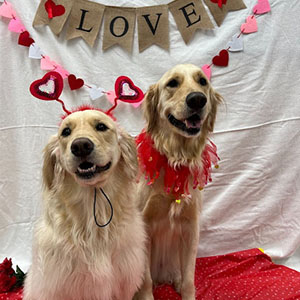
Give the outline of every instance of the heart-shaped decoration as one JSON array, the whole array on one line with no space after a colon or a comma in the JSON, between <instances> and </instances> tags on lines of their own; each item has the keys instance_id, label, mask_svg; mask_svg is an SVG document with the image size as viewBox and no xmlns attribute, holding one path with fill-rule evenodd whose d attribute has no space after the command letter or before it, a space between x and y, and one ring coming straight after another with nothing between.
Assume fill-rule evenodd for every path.
<instances>
[{"instance_id":1,"label":"heart-shaped decoration","mask_svg":"<svg viewBox=\"0 0 300 300\"><path fill-rule=\"evenodd\" d=\"M79 78L77 79L75 75L73 74L72 74L68 76L68 82L71 90L75 90L81 88L84 84L84 83L83 79Z\"/></svg>"},{"instance_id":2,"label":"heart-shaped decoration","mask_svg":"<svg viewBox=\"0 0 300 300\"><path fill-rule=\"evenodd\" d=\"M30 85L30 91L33 96L39 99L49 101L54 100L58 100L58 99L62 92L63 88L63 79L61 75L59 73L51 71L51 72L46 73L43 78L35 81Z\"/></svg>"},{"instance_id":3,"label":"heart-shaped decoration","mask_svg":"<svg viewBox=\"0 0 300 300\"><path fill-rule=\"evenodd\" d=\"M218 5L221 9L222 7L222 5L226 5L227 1L228 0L211 0L212 3L218 3Z\"/></svg>"},{"instance_id":4,"label":"heart-shaped decoration","mask_svg":"<svg viewBox=\"0 0 300 300\"><path fill-rule=\"evenodd\" d=\"M9 22L8 29L12 32L20 33L26 31L26 29L24 25L22 24L21 20L17 18L14 18Z\"/></svg>"},{"instance_id":5,"label":"heart-shaped decoration","mask_svg":"<svg viewBox=\"0 0 300 300\"><path fill-rule=\"evenodd\" d=\"M98 99L103 96L104 92L105 92L103 88L99 87L98 89L98 87L94 85L90 85L91 88L89 90L89 94L91 98L93 101L97 99Z\"/></svg>"},{"instance_id":6,"label":"heart-shaped decoration","mask_svg":"<svg viewBox=\"0 0 300 300\"><path fill-rule=\"evenodd\" d=\"M23 46L30 47L31 44L35 42L34 41L30 36L28 31L25 31L23 32L19 35L18 44Z\"/></svg>"},{"instance_id":7,"label":"heart-shaped decoration","mask_svg":"<svg viewBox=\"0 0 300 300\"><path fill-rule=\"evenodd\" d=\"M240 34L235 34L230 42L228 42L227 47L230 52L236 52L243 51L243 35L239 33Z\"/></svg>"},{"instance_id":8,"label":"heart-shaped decoration","mask_svg":"<svg viewBox=\"0 0 300 300\"><path fill-rule=\"evenodd\" d=\"M134 85L131 79L125 76L122 76L118 77L115 83L115 92L117 99L118 99L124 102L133 103L137 103L143 100L144 96L144 95L141 89Z\"/></svg>"},{"instance_id":9,"label":"heart-shaped decoration","mask_svg":"<svg viewBox=\"0 0 300 300\"><path fill-rule=\"evenodd\" d=\"M55 62L50 60L49 56L42 56L41 62L40 65L41 70L54 70L56 65L56 63Z\"/></svg>"},{"instance_id":10,"label":"heart-shaped decoration","mask_svg":"<svg viewBox=\"0 0 300 300\"><path fill-rule=\"evenodd\" d=\"M271 9L271 8L268 0L258 0L258 4L253 7L253 13L256 14L264 14L272 10Z\"/></svg>"},{"instance_id":11,"label":"heart-shaped decoration","mask_svg":"<svg viewBox=\"0 0 300 300\"><path fill-rule=\"evenodd\" d=\"M0 7L0 16L5 17L11 19L15 17L16 17L16 13L11 4L11 3L6 1L6 2L3 3Z\"/></svg>"},{"instance_id":12,"label":"heart-shaped decoration","mask_svg":"<svg viewBox=\"0 0 300 300\"><path fill-rule=\"evenodd\" d=\"M62 5L57 5L51 0L47 0L45 4L45 8L48 14L48 18L51 19L55 17L57 17L63 15L65 12L65 7Z\"/></svg>"},{"instance_id":13,"label":"heart-shaped decoration","mask_svg":"<svg viewBox=\"0 0 300 300\"><path fill-rule=\"evenodd\" d=\"M253 16L248 16L246 20L246 23L244 23L241 25L241 29L242 33L250 33L257 32L258 29L257 24L256 18Z\"/></svg>"},{"instance_id":14,"label":"heart-shaped decoration","mask_svg":"<svg viewBox=\"0 0 300 300\"><path fill-rule=\"evenodd\" d=\"M210 65L206 65L208 64L205 65L204 64L201 68L204 73L209 80L211 79L211 69Z\"/></svg>"},{"instance_id":15,"label":"heart-shaped decoration","mask_svg":"<svg viewBox=\"0 0 300 300\"><path fill-rule=\"evenodd\" d=\"M227 50L225 49L224 49L219 52L219 55L218 55L213 58L212 63L217 66L221 66L226 67L228 65L229 59L229 55Z\"/></svg>"},{"instance_id":16,"label":"heart-shaped decoration","mask_svg":"<svg viewBox=\"0 0 300 300\"><path fill-rule=\"evenodd\" d=\"M43 57L43 53L38 45L35 44L37 43L32 43L29 48L29 58L34 59L42 59Z\"/></svg>"}]
</instances>

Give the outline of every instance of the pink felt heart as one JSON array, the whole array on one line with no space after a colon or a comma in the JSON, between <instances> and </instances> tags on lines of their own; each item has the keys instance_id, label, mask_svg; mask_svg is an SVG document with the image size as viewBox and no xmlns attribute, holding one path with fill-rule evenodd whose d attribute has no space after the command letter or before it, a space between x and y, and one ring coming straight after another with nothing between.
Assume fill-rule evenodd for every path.
<instances>
[{"instance_id":1,"label":"pink felt heart","mask_svg":"<svg viewBox=\"0 0 300 300\"><path fill-rule=\"evenodd\" d=\"M41 60L40 66L41 70L54 70L56 65L57 65L53 60L52 62L48 56L43 56Z\"/></svg>"},{"instance_id":2,"label":"pink felt heart","mask_svg":"<svg viewBox=\"0 0 300 300\"><path fill-rule=\"evenodd\" d=\"M244 33L250 33L257 32L258 29L257 24L256 18L253 16L248 16L246 20L246 23L243 23L241 26L241 31Z\"/></svg>"},{"instance_id":3,"label":"pink felt heart","mask_svg":"<svg viewBox=\"0 0 300 300\"><path fill-rule=\"evenodd\" d=\"M253 13L256 14L263 14L268 12L271 11L271 8L268 0L258 0L258 4L253 7Z\"/></svg>"},{"instance_id":4,"label":"pink felt heart","mask_svg":"<svg viewBox=\"0 0 300 300\"><path fill-rule=\"evenodd\" d=\"M118 77L115 83L115 92L117 99L118 99L124 102L133 103L137 103L143 100L144 96L144 95L141 89L134 85L130 78L129 78L125 76L121 76L119 77Z\"/></svg>"},{"instance_id":5,"label":"pink felt heart","mask_svg":"<svg viewBox=\"0 0 300 300\"><path fill-rule=\"evenodd\" d=\"M1 5L0 10L0 16L12 19L12 18L16 17L16 13L12 6L10 2L6 1Z\"/></svg>"},{"instance_id":6,"label":"pink felt heart","mask_svg":"<svg viewBox=\"0 0 300 300\"><path fill-rule=\"evenodd\" d=\"M20 19L16 18L14 18L9 22L8 29L12 32L20 33L26 31L26 29L22 23Z\"/></svg>"},{"instance_id":7,"label":"pink felt heart","mask_svg":"<svg viewBox=\"0 0 300 300\"><path fill-rule=\"evenodd\" d=\"M60 74L63 78L64 79L68 77L69 76L69 72L66 70L61 66L57 64L56 66L55 64L55 68L54 70L59 73L60 73Z\"/></svg>"},{"instance_id":8,"label":"pink felt heart","mask_svg":"<svg viewBox=\"0 0 300 300\"><path fill-rule=\"evenodd\" d=\"M53 71L45 74L43 78L35 81L31 84L30 89L31 94L35 97L39 99L49 101L54 100L58 100L59 97L63 89L63 80L62 76L58 73Z\"/></svg>"},{"instance_id":9,"label":"pink felt heart","mask_svg":"<svg viewBox=\"0 0 300 300\"><path fill-rule=\"evenodd\" d=\"M209 80L211 79L211 68L210 66L206 64L207 65L203 65L201 68L204 73Z\"/></svg>"}]
</instances>

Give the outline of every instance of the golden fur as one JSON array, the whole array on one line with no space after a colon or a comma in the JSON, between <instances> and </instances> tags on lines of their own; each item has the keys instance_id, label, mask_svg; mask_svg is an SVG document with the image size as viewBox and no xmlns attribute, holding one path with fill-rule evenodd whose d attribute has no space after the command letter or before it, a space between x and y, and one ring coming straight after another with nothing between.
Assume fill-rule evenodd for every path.
<instances>
[{"instance_id":1,"label":"golden fur","mask_svg":"<svg viewBox=\"0 0 300 300\"><path fill-rule=\"evenodd\" d=\"M213 131L217 110L217 106L222 100L221 96L214 91L201 69L193 65L187 64L177 66L165 73L160 80L149 88L144 103L144 112L147 123L146 131L151 135L157 150L162 154L166 155L170 165L177 166L185 165L192 167L196 165L201 166L201 155L206 143L209 133ZM147 226L149 239L148 246L148 261L143 285L135 299L146 300L153 300L152 290L153 284L168 283L173 283L177 291L181 293L183 300L195 300L194 274L195 270L195 263L199 238L199 218L201 207L201 192L190 187L191 195L183 196L181 204L176 203L174 196L166 194L164 190L163 175L161 175L152 186L147 185L145 180L141 181L139 187L139 204ZM193 92L200 92L206 96L207 102L199 114L201 118L201 130L196 135L190 135L174 126L169 122L168 117L171 113L177 120L186 120L189 116L190 112L186 104L187 95Z\"/></svg>"},{"instance_id":2,"label":"golden fur","mask_svg":"<svg viewBox=\"0 0 300 300\"><path fill-rule=\"evenodd\" d=\"M144 226L141 215L137 208L136 197L136 179L137 167L136 150L134 140L117 126L113 120L102 112L90 110L73 113L62 122L58 134L51 138L45 149L43 170L44 188L44 211L35 229L32 264L25 282L25 300L130 300L142 282L144 270L145 252L144 246L145 238ZM75 156L70 149L74 140L82 137L90 139L95 145L94 150L88 157L96 166L102 166L111 161L111 167L90 178L84 179L77 177L76 171L81 159ZM94 189L102 187L113 204L114 211L112 222L104 228L98 228L94 221L93 211ZM110 206L98 190L96 213L98 223L105 224L111 215ZM104 124L109 128L105 131L97 131L95 127L99 123ZM63 136L62 132L67 127L72 130L69 136Z\"/></svg>"}]
</instances>

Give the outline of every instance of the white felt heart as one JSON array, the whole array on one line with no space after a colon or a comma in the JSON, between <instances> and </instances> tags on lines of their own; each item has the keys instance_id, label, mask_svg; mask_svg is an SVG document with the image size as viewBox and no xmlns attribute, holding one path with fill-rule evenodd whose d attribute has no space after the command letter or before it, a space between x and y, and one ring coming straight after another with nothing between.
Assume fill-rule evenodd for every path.
<instances>
[{"instance_id":1,"label":"white felt heart","mask_svg":"<svg viewBox=\"0 0 300 300\"><path fill-rule=\"evenodd\" d=\"M41 92L45 93L50 95L54 93L55 89L55 84L54 80L50 79L46 82L46 83L41 85L38 87Z\"/></svg>"},{"instance_id":2,"label":"white felt heart","mask_svg":"<svg viewBox=\"0 0 300 300\"><path fill-rule=\"evenodd\" d=\"M38 45L35 44L37 43L32 43L29 48L29 58L36 59L42 59L42 57L44 54Z\"/></svg>"},{"instance_id":3,"label":"white felt heart","mask_svg":"<svg viewBox=\"0 0 300 300\"><path fill-rule=\"evenodd\" d=\"M235 34L232 38L230 42L228 42L227 47L230 52L236 52L243 51L243 35L239 33L240 34Z\"/></svg>"},{"instance_id":4,"label":"white felt heart","mask_svg":"<svg viewBox=\"0 0 300 300\"><path fill-rule=\"evenodd\" d=\"M98 87L94 85L90 85L91 88L89 90L89 94L92 100L94 100L98 99L104 95L104 89L100 87L98 89Z\"/></svg>"}]
</instances>

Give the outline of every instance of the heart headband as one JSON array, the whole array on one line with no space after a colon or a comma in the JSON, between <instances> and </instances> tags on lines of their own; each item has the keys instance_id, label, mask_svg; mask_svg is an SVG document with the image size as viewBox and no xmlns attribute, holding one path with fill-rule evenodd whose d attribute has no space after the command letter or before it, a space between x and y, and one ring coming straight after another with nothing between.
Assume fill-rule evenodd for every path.
<instances>
[{"instance_id":1,"label":"heart headband","mask_svg":"<svg viewBox=\"0 0 300 300\"><path fill-rule=\"evenodd\" d=\"M35 81L30 85L30 91L33 96L41 100L48 101L56 101L61 103L63 109L66 114L65 117L77 111L91 109L97 109L89 106L82 106L72 111L66 109L64 102L61 100L59 98L63 90L63 79L59 72L52 71L45 74L42 78ZM113 106L107 111L102 111L105 113L114 119L116 119L112 116L111 112L116 108L118 100L129 103L137 103L143 100L144 95L141 89L134 85L131 79L125 76L121 76L116 79L115 85L115 92L116 96L114 100L115 102Z\"/></svg>"}]
</instances>

